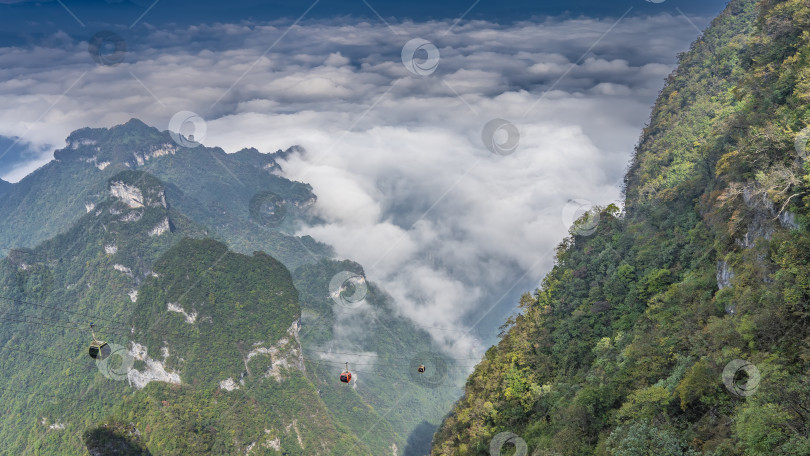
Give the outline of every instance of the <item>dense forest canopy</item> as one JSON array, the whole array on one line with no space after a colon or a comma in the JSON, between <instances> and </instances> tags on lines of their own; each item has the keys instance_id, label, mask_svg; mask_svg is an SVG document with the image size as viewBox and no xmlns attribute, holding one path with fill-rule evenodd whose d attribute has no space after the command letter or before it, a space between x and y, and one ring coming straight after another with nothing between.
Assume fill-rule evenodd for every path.
<instances>
[{"instance_id":1,"label":"dense forest canopy","mask_svg":"<svg viewBox=\"0 0 810 456\"><path fill-rule=\"evenodd\" d=\"M810 454L810 332L806 331L810 309L810 235L806 229L810 214L810 170L806 146L810 122L810 4L801 0L734 0L683 56L654 107L627 174L624 211L610 205L602 211L598 228L591 237L573 232L558 248L555 266L536 291L521 298L522 314L508 323L505 334L468 379L466 393L434 438L433 455L541 454L575 455Z\"/></svg>"}]
</instances>

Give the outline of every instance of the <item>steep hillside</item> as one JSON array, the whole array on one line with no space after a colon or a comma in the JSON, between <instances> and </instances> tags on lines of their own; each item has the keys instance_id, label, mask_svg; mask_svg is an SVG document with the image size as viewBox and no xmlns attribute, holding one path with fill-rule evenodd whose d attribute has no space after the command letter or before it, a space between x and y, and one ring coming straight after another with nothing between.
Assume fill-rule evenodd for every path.
<instances>
[{"instance_id":1,"label":"steep hillside","mask_svg":"<svg viewBox=\"0 0 810 456\"><path fill-rule=\"evenodd\" d=\"M295 285L299 289L303 312L301 336L306 358L307 372L319 388L322 399L334 413L334 419L344 424L363 440L377 454L393 454L392 444L401 456L423 456L428 451L430 438L446 413L461 393L461 386L472 360L452 360L437 347L428 333L412 326L410 320L399 315L393 300L374 284L363 281L360 290L363 301L342 300L336 295L335 278L345 274L360 278L365 276L362 266L350 261L324 260L316 264L302 266L293 273ZM348 360L354 375L353 394L347 394L347 390L334 387L335 377ZM358 291L345 281L346 290L340 293L351 297ZM427 375L420 375L416 370L421 363L427 367Z\"/></svg>"},{"instance_id":2,"label":"steep hillside","mask_svg":"<svg viewBox=\"0 0 810 456\"><path fill-rule=\"evenodd\" d=\"M333 422L314 385L306 378L298 332L301 309L290 272L280 263L262 252L247 256L230 251L223 243L203 238L208 232L173 208L159 179L138 171L125 171L107 180L107 196L63 234L33 249L15 249L0 264L0 375L4 380L0 393L5 410L0 427L0 441L4 454L83 454L87 451L125 451L131 454L275 454L276 449L292 455L371 453L350 431ZM109 343L114 355L98 364L87 356L91 320L96 326L96 335Z\"/></svg>"},{"instance_id":3,"label":"steep hillside","mask_svg":"<svg viewBox=\"0 0 810 456\"><path fill-rule=\"evenodd\" d=\"M1 179L0 180L0 195L1 195L9 190L12 185L12 184Z\"/></svg>"},{"instance_id":4,"label":"steep hillside","mask_svg":"<svg viewBox=\"0 0 810 456\"><path fill-rule=\"evenodd\" d=\"M490 349L467 383L466 393L434 437L432 455L565 455L810 454L810 280L810 232L810 167L806 150L810 120L810 6L804 0L773 1L733 0L680 62L655 105L649 126L644 131L626 179L625 212L612 205L601 212L597 232L587 236L575 226L557 251L556 264L539 289L521 299L522 314L508 323L500 344Z\"/></svg>"},{"instance_id":5,"label":"steep hillside","mask_svg":"<svg viewBox=\"0 0 810 456\"><path fill-rule=\"evenodd\" d=\"M410 448L406 454L414 455L414 437L425 443L458 395L466 367L450 365L428 334L399 316L391 299L371 283L358 308L345 309L337 303L332 288L333 278L349 272L363 278L362 267L352 262L324 259L329 248L308 238L299 238L285 234L303 220L315 221L306 213L313 197L307 185L293 183L272 174L278 167L274 159L300 151L293 149L268 156L250 148L231 155L216 149L178 147L162 132L135 121L109 129L82 129L69 136L67 148L56 153L57 159L14 186L6 198L0 196L0 205L12 211L0 223L0 237L26 245L55 231L63 234L35 249L10 249L9 260L37 268L40 248L61 247L45 256L50 263L63 265L60 274L74 278L93 277L112 268L113 281L106 277L96 280L115 287L116 299L103 305L106 312L118 322L128 322L131 315L155 315L161 309L133 308L126 303L140 294L139 286L149 278L155 260L183 235L217 238L237 252L267 251L294 271L295 286L300 292L304 316L301 340L306 356L306 377L319 388L332 422L338 422L363 441L372 453L379 454ZM92 309L94 299L108 300L108 291L83 298L64 293L61 289L41 286L37 281L49 279L34 275L26 297L68 303L72 311ZM335 377L348 360L356 374L351 391L335 390ZM433 382L414 375L415 363L436 363ZM152 356L161 351L160 341L135 340ZM205 352L192 365L212 366L212 353ZM90 260L98 248L105 252L107 261ZM151 170L163 177L159 180L141 170ZM190 315L196 310L178 307ZM394 384L399 394L391 394ZM154 244L168 238L171 242Z\"/></svg>"},{"instance_id":6,"label":"steep hillside","mask_svg":"<svg viewBox=\"0 0 810 456\"><path fill-rule=\"evenodd\" d=\"M163 455L212 454L275 454L277 450L290 455L344 454L352 449L356 454L373 454L330 417L313 384L307 380L298 336L300 308L290 274L280 263L261 252L249 257L231 252L217 241L183 239L157 261L150 276L141 286L133 314L130 353L135 363L126 378L138 392L126 397L112 408L102 427L131 421L148 451ZM85 434L89 440L94 431Z\"/></svg>"}]
</instances>

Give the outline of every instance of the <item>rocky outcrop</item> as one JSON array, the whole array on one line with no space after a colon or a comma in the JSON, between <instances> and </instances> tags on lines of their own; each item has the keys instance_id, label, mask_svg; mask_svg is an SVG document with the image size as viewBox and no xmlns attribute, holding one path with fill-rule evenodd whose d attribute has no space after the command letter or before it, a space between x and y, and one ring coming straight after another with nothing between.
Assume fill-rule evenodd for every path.
<instances>
[{"instance_id":1,"label":"rocky outcrop","mask_svg":"<svg viewBox=\"0 0 810 456\"><path fill-rule=\"evenodd\" d=\"M796 214L788 211L784 211L779 215L778 219L780 223L784 228L791 229L799 229L800 227L796 220Z\"/></svg>"},{"instance_id":2,"label":"rocky outcrop","mask_svg":"<svg viewBox=\"0 0 810 456\"><path fill-rule=\"evenodd\" d=\"M722 260L717 262L717 268L716 277L718 288L722 290L731 286L731 280L734 276L734 273L726 261Z\"/></svg>"},{"instance_id":3,"label":"rocky outcrop","mask_svg":"<svg viewBox=\"0 0 810 456\"><path fill-rule=\"evenodd\" d=\"M109 188L111 195L125 204L132 209L147 207L160 207L167 208L164 187L158 183L154 183L155 179L149 175L149 178L141 177L137 175L129 176L129 182L115 179L110 181ZM150 182L150 184L146 184L140 181Z\"/></svg>"},{"instance_id":4,"label":"rocky outcrop","mask_svg":"<svg viewBox=\"0 0 810 456\"><path fill-rule=\"evenodd\" d=\"M277 436L275 439L269 440L264 443L265 448L271 448L277 451L281 451L281 445L280 440Z\"/></svg>"},{"instance_id":5,"label":"rocky outcrop","mask_svg":"<svg viewBox=\"0 0 810 456\"><path fill-rule=\"evenodd\" d=\"M287 337L283 337L274 344L268 347L262 347L263 341L253 345L254 349L249 352L244 360L246 370L250 372L248 364L251 358L261 354L265 354L271 356L272 361L271 365L265 373L265 377L272 377L278 381L283 381L283 374L284 370L295 369L303 372L305 369L299 336L299 320L295 320L287 331Z\"/></svg>"},{"instance_id":6,"label":"rocky outcrop","mask_svg":"<svg viewBox=\"0 0 810 456\"><path fill-rule=\"evenodd\" d=\"M113 267L114 269L127 275L133 278L133 274L131 269L125 266L118 264L114 264Z\"/></svg>"},{"instance_id":7,"label":"rocky outcrop","mask_svg":"<svg viewBox=\"0 0 810 456\"><path fill-rule=\"evenodd\" d=\"M58 422L52 423L54 424L49 425L49 429L52 430L63 430L66 428L65 424L62 423L57 421Z\"/></svg>"},{"instance_id":8,"label":"rocky outcrop","mask_svg":"<svg viewBox=\"0 0 810 456\"><path fill-rule=\"evenodd\" d=\"M148 161L155 158L168 155L172 155L176 153L178 149L175 145L167 143L153 148L149 149L151 150L137 152L132 155L137 166L143 166Z\"/></svg>"},{"instance_id":9,"label":"rocky outcrop","mask_svg":"<svg viewBox=\"0 0 810 456\"><path fill-rule=\"evenodd\" d=\"M94 155L95 156L89 157L83 157L79 158L79 161L92 164L100 170L103 170L112 163L109 161L103 161L99 162L98 157ZM100 147L96 147L93 149L97 152L100 151Z\"/></svg>"},{"instance_id":10,"label":"rocky outcrop","mask_svg":"<svg viewBox=\"0 0 810 456\"><path fill-rule=\"evenodd\" d=\"M170 372L165 369L163 362L153 359L148 356L146 347L132 341L129 353L134 359L144 361L147 367L142 371L132 368L127 373L127 377L131 386L137 389L142 389L149 383L153 381L157 381L174 384L181 384L180 374L174 372ZM168 348L165 348L162 353L164 361L169 355Z\"/></svg>"},{"instance_id":11,"label":"rocky outcrop","mask_svg":"<svg viewBox=\"0 0 810 456\"><path fill-rule=\"evenodd\" d=\"M89 146L96 145L97 141L92 139L84 138L73 138L72 136L67 139L67 147L73 150L76 150L83 146Z\"/></svg>"},{"instance_id":12,"label":"rocky outcrop","mask_svg":"<svg viewBox=\"0 0 810 456\"><path fill-rule=\"evenodd\" d=\"M143 216L143 211L138 211L132 210L134 211L130 211L120 218L120 221L125 223L130 222L136 222L140 220Z\"/></svg>"},{"instance_id":13,"label":"rocky outcrop","mask_svg":"<svg viewBox=\"0 0 810 456\"><path fill-rule=\"evenodd\" d=\"M233 378L232 377L227 379L220 382L219 381L219 385L220 389L223 389L230 392L234 390L239 389L239 385L235 382Z\"/></svg>"},{"instance_id":14,"label":"rocky outcrop","mask_svg":"<svg viewBox=\"0 0 810 456\"><path fill-rule=\"evenodd\" d=\"M742 196L744 203L751 211L751 217L747 227L747 230L741 239L737 239L737 244L745 248L752 248L758 239L763 239L770 240L775 232L776 227L773 221L776 215L773 203L768 199L766 194L762 192L758 192L755 184L744 185L742 192Z\"/></svg>"},{"instance_id":15,"label":"rocky outcrop","mask_svg":"<svg viewBox=\"0 0 810 456\"><path fill-rule=\"evenodd\" d=\"M129 185L119 181L120 182L112 182L110 186L110 193L116 198L120 200L131 208L137 208L144 207L143 199L143 195L140 189L132 185Z\"/></svg>"},{"instance_id":16,"label":"rocky outcrop","mask_svg":"<svg viewBox=\"0 0 810 456\"><path fill-rule=\"evenodd\" d=\"M159 223L148 232L149 237L159 236L165 233L170 231L170 225L168 217L166 217Z\"/></svg>"},{"instance_id":17,"label":"rocky outcrop","mask_svg":"<svg viewBox=\"0 0 810 456\"><path fill-rule=\"evenodd\" d=\"M742 187L741 194L745 205L751 212L750 219L748 223L747 230L741 239L737 239L737 244L745 248L749 248L753 247L758 239L763 239L770 240L779 226L790 230L800 228L795 214L785 210L778 212L773 202L769 200L767 194L757 188L756 184L749 184Z\"/></svg>"},{"instance_id":18,"label":"rocky outcrop","mask_svg":"<svg viewBox=\"0 0 810 456\"><path fill-rule=\"evenodd\" d=\"M195 323L198 315L197 311L192 311L191 313L187 313L181 306L175 303L167 303L167 311L174 312L182 314L184 316L187 323L191 324Z\"/></svg>"}]
</instances>

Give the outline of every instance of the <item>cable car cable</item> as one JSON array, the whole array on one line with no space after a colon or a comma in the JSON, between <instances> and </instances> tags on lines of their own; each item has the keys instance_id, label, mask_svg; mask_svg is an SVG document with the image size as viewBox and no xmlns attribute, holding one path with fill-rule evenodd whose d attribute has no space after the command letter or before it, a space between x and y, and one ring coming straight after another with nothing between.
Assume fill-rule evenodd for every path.
<instances>
[{"instance_id":1,"label":"cable car cable","mask_svg":"<svg viewBox=\"0 0 810 456\"><path fill-rule=\"evenodd\" d=\"M33 302L15 298L11 298L6 296L0 295L0 300L3 300L15 302L32 305L38 307L69 313L89 319L100 319L113 322L123 326L129 326L125 323L114 319L107 318L100 316L92 316L78 312L69 310L64 308L55 307Z\"/></svg>"},{"instance_id":2,"label":"cable car cable","mask_svg":"<svg viewBox=\"0 0 810 456\"><path fill-rule=\"evenodd\" d=\"M42 325L75 330L86 331L85 328L66 326L38 321L22 320L8 318L4 316L0 316L0 320L3 320L22 323L38 325ZM380 363L351 363L355 365L390 367L396 367L405 368L406 366L400 364ZM337 364L344 364L344 362L331 361L320 358L318 359L306 356L302 356L302 358L315 362ZM459 368L471 368L477 365L466 365L452 364L449 366ZM352 356L353 355L363 355L344 352L340 354ZM449 361L454 360L454 358L442 358L443 361ZM336 352L319 352L326 354L336 354ZM458 358L458 360L465 360L469 358ZM38 317L26 316L30 318L40 318ZM398 358L402 360L407 358ZM49 320L52 321L59 321L57 320ZM302 351L307 351L302 348ZM190 340L190 338L185 339Z\"/></svg>"},{"instance_id":3,"label":"cable car cable","mask_svg":"<svg viewBox=\"0 0 810 456\"><path fill-rule=\"evenodd\" d=\"M105 332L129 336L133 334L133 329L137 331L139 328L128 324L126 328L113 326L98 326L99 328L125 330L124 332L106 330ZM43 317L21 314L13 314L15 315L28 318L34 318L55 323L68 323L78 325L67 329L78 329L83 330L84 328L77 326L83 323L78 322L59 320L55 320ZM332 352L316 350L308 350L308 351L326 354L338 354L351 356L370 357L380 357L384 355L374 354L355 353L345 352ZM173 332L166 332L152 329L148 331L165 336L168 335L188 340L192 340L189 336L184 334ZM483 355L481 357L459 358L453 358L441 356L444 361L458 360L478 360L482 359ZM14 300L16 301L57 310L69 311L48 306L40 305L35 303L19 300ZM391 358L411 359L407 357L393 357ZM0 296L0 299L11 299Z\"/></svg>"}]
</instances>

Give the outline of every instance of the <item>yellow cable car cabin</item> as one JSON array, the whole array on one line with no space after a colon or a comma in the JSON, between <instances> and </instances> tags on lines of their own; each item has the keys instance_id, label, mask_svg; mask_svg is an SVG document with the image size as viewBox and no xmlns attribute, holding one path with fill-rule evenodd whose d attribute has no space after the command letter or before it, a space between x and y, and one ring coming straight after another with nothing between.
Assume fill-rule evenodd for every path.
<instances>
[{"instance_id":1,"label":"yellow cable car cabin","mask_svg":"<svg viewBox=\"0 0 810 456\"><path fill-rule=\"evenodd\" d=\"M111 352L111 348L109 346L106 342L97 340L94 333L94 324L92 323L90 324L93 340L90 344L89 349L89 355L92 359L103 360L110 356Z\"/></svg>"}]
</instances>

